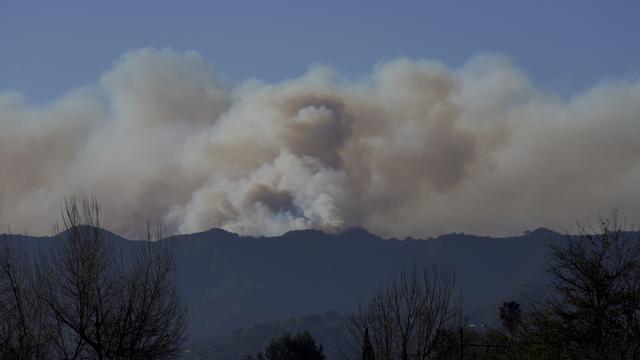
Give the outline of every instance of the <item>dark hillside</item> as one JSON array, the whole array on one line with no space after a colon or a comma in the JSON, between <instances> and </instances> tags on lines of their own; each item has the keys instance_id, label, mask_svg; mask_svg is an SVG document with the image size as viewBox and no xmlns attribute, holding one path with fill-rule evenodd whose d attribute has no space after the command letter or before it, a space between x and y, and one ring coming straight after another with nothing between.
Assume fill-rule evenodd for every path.
<instances>
[{"instance_id":1,"label":"dark hillside","mask_svg":"<svg viewBox=\"0 0 640 360\"><path fill-rule=\"evenodd\" d=\"M366 300L379 285L399 272L412 266L437 266L455 271L458 285L461 290L466 310L476 322L491 321L498 303L507 299L520 299L525 294L533 294L544 286L543 271L546 254L545 243L559 239L561 235L545 229L540 229L518 237L496 238L457 234L446 235L427 240L385 240L360 229L350 230L336 236L312 230L290 232L279 237L264 238L242 237L222 230L214 229L206 232L175 236L165 239L176 255L178 288L189 308L191 338L195 340L228 333L236 329L249 327L254 323L302 316L308 314L321 314L331 310L346 313L354 309L360 301ZM38 238L21 236L17 238L30 251L44 248L51 238ZM125 249L132 244L119 236L106 232L117 248Z\"/></svg>"}]
</instances>

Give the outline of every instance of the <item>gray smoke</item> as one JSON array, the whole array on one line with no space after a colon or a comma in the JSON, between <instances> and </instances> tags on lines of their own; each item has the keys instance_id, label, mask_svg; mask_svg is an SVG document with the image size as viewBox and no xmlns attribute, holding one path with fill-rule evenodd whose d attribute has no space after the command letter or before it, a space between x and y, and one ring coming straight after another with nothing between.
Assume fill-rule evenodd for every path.
<instances>
[{"instance_id":1,"label":"gray smoke","mask_svg":"<svg viewBox=\"0 0 640 360\"><path fill-rule=\"evenodd\" d=\"M47 104L31 105L17 92L0 92L0 221L38 233L48 233L66 195L95 194L104 207L106 225L124 234L139 228L146 219L161 220L185 233L217 227L245 234L275 235L293 229L316 228L334 232L358 225L385 236L423 236L455 231L491 234L510 234L539 226L561 227L617 209L629 216L640 215L640 81L606 81L565 100L537 89L506 57L490 55L477 56L456 70L434 61L398 59L378 64L367 78L350 82L328 67L313 66L301 77L271 85L252 79L232 88L220 82L212 68L195 52L178 53L172 50L139 49L125 54L95 85L73 90Z\"/></svg>"}]
</instances>

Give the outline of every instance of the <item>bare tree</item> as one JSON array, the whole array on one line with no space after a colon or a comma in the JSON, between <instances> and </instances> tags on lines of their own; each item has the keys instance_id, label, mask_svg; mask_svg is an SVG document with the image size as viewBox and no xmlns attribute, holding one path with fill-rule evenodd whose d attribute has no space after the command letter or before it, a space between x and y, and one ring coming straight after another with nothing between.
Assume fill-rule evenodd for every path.
<instances>
[{"instance_id":1,"label":"bare tree","mask_svg":"<svg viewBox=\"0 0 640 360\"><path fill-rule=\"evenodd\" d=\"M186 324L184 307L177 295L171 279L175 261L165 245L152 241L150 233L147 239L136 244L134 254L122 253L118 257L111 240L105 238L105 232L100 228L101 222L100 208L95 200L82 200L80 204L72 199L65 204L63 215L63 229L50 253L42 258L37 267L37 279L44 289L44 300L48 314L52 346L58 358L74 359L167 359L179 357L184 341Z\"/></svg>"},{"instance_id":2,"label":"bare tree","mask_svg":"<svg viewBox=\"0 0 640 360\"><path fill-rule=\"evenodd\" d=\"M525 319L527 337L534 351L538 351L538 358L623 359L640 359L640 240L636 232L625 232L615 213L611 218L602 220L599 229L582 229L580 236L567 236L563 243L551 245L552 257L548 271L553 282L554 291L549 299L528 313Z\"/></svg>"},{"instance_id":3,"label":"bare tree","mask_svg":"<svg viewBox=\"0 0 640 360\"><path fill-rule=\"evenodd\" d=\"M353 358L361 358L367 335L376 360L403 359L428 359L445 358L443 352L451 353L451 348L445 339L452 339L446 334L453 334L460 321L460 308L455 295L455 280L453 274L436 270L414 269L409 272L402 272L399 278L382 287L368 303L360 306L358 312L353 316L349 332L348 346Z\"/></svg>"},{"instance_id":4,"label":"bare tree","mask_svg":"<svg viewBox=\"0 0 640 360\"><path fill-rule=\"evenodd\" d=\"M38 359L47 358L49 351L49 337L47 332L46 319L40 288L34 280L31 264L25 254L21 256L19 252L15 251L18 246L13 238L7 238L0 245L0 359Z\"/></svg>"}]
</instances>

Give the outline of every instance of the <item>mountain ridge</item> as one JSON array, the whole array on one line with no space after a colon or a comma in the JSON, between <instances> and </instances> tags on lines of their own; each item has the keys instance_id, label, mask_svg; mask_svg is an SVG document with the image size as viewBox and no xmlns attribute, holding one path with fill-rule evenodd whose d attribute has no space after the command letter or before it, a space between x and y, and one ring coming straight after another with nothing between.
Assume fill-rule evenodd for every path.
<instances>
[{"instance_id":1,"label":"mountain ridge","mask_svg":"<svg viewBox=\"0 0 640 360\"><path fill-rule=\"evenodd\" d=\"M403 238L393 237L384 237L370 232L366 229L361 227L352 227L336 233L327 232L317 229L296 229L288 231L280 235L266 236L259 236L243 235L220 228L213 227L209 229L197 232L188 233L172 234L162 238L161 241L174 238L195 236L198 237L215 235L219 236L223 235L238 238L268 239L272 239L295 236L302 234L318 234L330 237L354 236L359 237L374 237L383 240L396 240L400 241L413 240L427 241L445 238L470 237L479 238L497 239L525 237L535 234L558 235L562 234L545 227L539 227L518 235L496 236L454 232L441 234L435 237L419 237L407 236ZM18 233L0 233L0 239L7 237L38 238L44 239L49 238L55 238L62 235L67 231L62 231L53 235L33 235ZM121 235L102 227L98 229L110 238L117 238L121 240L134 241L138 241L138 239L133 239L128 236Z\"/></svg>"},{"instance_id":2,"label":"mountain ridge","mask_svg":"<svg viewBox=\"0 0 640 360\"><path fill-rule=\"evenodd\" d=\"M335 311L346 313L354 310L360 302L365 301L383 284L396 276L399 272L415 266L430 268L434 266L455 272L465 306L465 311L481 321L488 321L501 301L524 298L528 292L535 292L544 285L544 263L547 253L546 243L563 237L559 233L540 228L518 236L506 237L492 237L453 233L426 239L385 239L360 228L349 229L339 234L329 234L316 230L300 230L273 237L259 237L243 236L215 228L199 233L173 235L162 239L174 252L177 268L175 279L178 290L189 309L190 338L194 340L222 334L260 322ZM0 239L11 237L40 240L28 242L35 248L47 245L56 236L34 237L15 235L0 235ZM125 249L136 242L104 230L107 237L119 244L118 248Z\"/></svg>"}]
</instances>

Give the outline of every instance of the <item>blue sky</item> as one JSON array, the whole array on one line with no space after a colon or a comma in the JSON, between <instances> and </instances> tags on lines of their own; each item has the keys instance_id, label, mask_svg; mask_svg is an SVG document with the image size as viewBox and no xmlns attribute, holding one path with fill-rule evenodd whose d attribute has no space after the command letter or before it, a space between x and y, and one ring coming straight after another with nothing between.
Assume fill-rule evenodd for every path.
<instances>
[{"instance_id":1,"label":"blue sky","mask_svg":"<svg viewBox=\"0 0 640 360\"><path fill-rule=\"evenodd\" d=\"M25 1L1 0L0 8L0 88L22 91L32 103L47 101L74 87L95 82L124 51L141 47L170 47L180 50L195 49L231 84L253 76L270 82L296 76L304 72L310 63L329 63L347 76L358 77L369 72L378 61L399 56L433 58L455 67L477 53L496 52L508 55L541 87L559 94L571 94L604 79L626 77L639 78L640 48L638 39L640 32L640 1L343 1Z\"/></svg>"}]
</instances>

